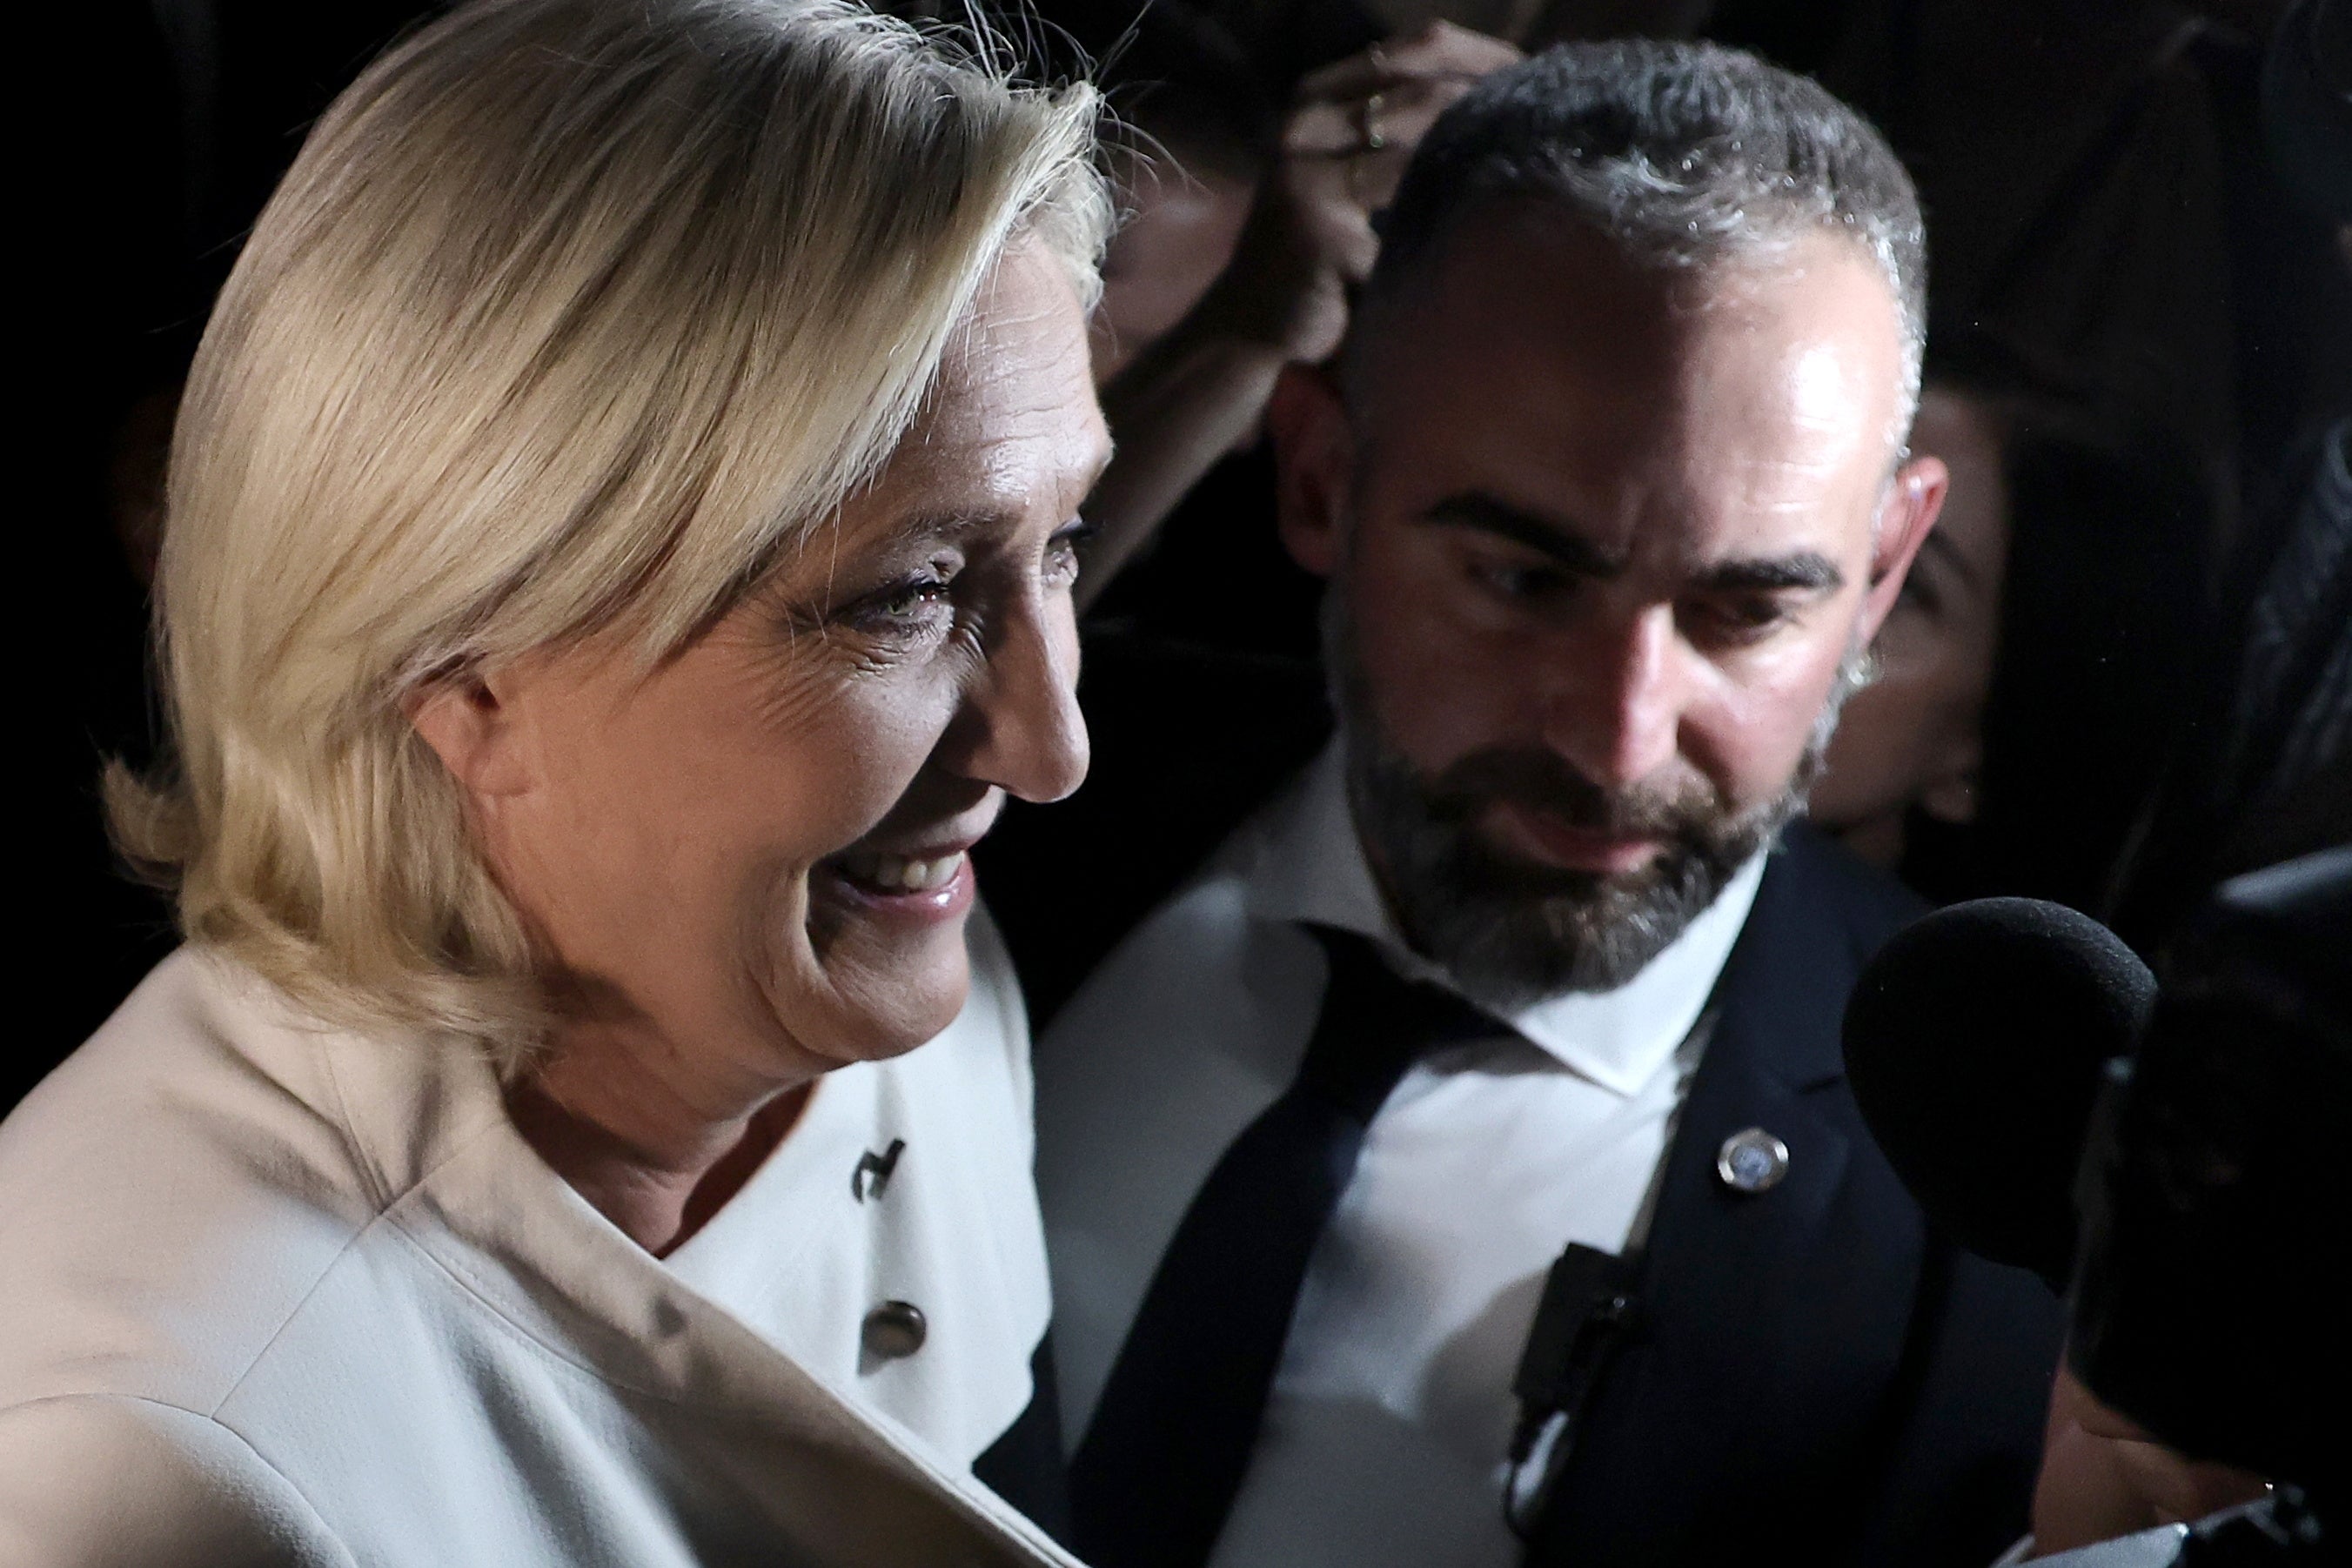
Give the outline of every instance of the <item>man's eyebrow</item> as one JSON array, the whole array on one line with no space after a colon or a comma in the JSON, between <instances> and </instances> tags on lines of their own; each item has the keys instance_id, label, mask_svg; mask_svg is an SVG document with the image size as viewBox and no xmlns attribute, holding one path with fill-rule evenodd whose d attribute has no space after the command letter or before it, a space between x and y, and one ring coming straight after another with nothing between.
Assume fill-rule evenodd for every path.
<instances>
[{"instance_id":1,"label":"man's eyebrow","mask_svg":"<svg viewBox=\"0 0 2352 1568\"><path fill-rule=\"evenodd\" d=\"M1483 492L1465 492L1444 498L1425 510L1422 521L1440 526L1472 530L1494 534L1545 556L1575 574L1606 579L1624 571L1625 560L1601 551L1561 521L1522 509Z\"/></svg>"},{"instance_id":2,"label":"man's eyebrow","mask_svg":"<svg viewBox=\"0 0 2352 1568\"><path fill-rule=\"evenodd\" d=\"M1800 551L1785 556L1728 561L1709 565L1697 574L1696 585L1705 591L1739 593L1804 591L1830 594L1844 585L1843 573L1828 557L1815 551Z\"/></svg>"}]
</instances>

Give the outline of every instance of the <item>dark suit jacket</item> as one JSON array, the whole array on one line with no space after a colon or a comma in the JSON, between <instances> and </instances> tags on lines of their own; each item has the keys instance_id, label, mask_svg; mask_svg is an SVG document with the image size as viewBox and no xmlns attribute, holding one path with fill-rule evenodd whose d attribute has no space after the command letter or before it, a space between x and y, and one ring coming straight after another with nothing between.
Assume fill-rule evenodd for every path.
<instances>
[{"instance_id":1,"label":"dark suit jacket","mask_svg":"<svg viewBox=\"0 0 2352 1568\"><path fill-rule=\"evenodd\" d=\"M1720 1016L1675 1134L1646 1258L1643 1315L1588 1405L1580 1438L1531 1536L1528 1561L1539 1568L1695 1568L1783 1561L1872 1568L1982 1568L2022 1531L2062 1323L2057 1303L2037 1279L1967 1256L1933 1232L1871 1141L1844 1083L1839 1029L1847 992L1870 952L1924 907L1897 885L1801 825L1774 857L1719 987ZM1318 749L1329 728L1314 673L1272 661L1128 647L1091 644L1083 696L1097 744L1096 777L1071 805L1018 816L981 853L981 877L1041 1018L1268 793ZM1725 1138L1760 1126L1789 1145L1786 1179L1755 1197L1728 1192L1714 1171Z\"/></svg>"},{"instance_id":2,"label":"dark suit jacket","mask_svg":"<svg viewBox=\"0 0 2352 1568\"><path fill-rule=\"evenodd\" d=\"M1759 1561L1917 1568L1981 1568L2022 1532L2062 1326L2058 1303L2036 1278L1965 1254L1929 1226L1872 1141L1845 1083L1839 1035L1844 1001L1865 959L1922 906L1897 886L1801 824L1786 833L1718 988L1721 1012L1673 1143L1645 1263L1640 1326L1595 1393L1581 1437L1532 1537L1528 1562L1549 1568L1627 1568ZM1754 1197L1729 1191L1714 1170L1724 1140L1748 1127L1763 1127L1789 1146L1786 1179Z\"/></svg>"}]
</instances>

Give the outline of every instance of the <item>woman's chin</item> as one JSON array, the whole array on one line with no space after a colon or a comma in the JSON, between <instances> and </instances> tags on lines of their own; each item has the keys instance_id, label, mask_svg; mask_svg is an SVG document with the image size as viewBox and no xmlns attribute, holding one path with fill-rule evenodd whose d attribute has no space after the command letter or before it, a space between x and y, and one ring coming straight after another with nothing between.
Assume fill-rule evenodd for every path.
<instances>
[{"instance_id":1,"label":"woman's chin","mask_svg":"<svg viewBox=\"0 0 2352 1568\"><path fill-rule=\"evenodd\" d=\"M812 886L813 902L832 907L823 910L822 940L811 942L819 1011L833 1016L824 1030L792 1029L803 1041L814 1035L827 1041L819 1053L845 1062L887 1058L915 1048L949 1028L962 1010L971 981L964 925L972 903L969 868L958 879L961 888L942 889L924 907L908 910L901 900L878 899L856 890ZM790 1028L795 1009L781 995L780 1014Z\"/></svg>"}]
</instances>

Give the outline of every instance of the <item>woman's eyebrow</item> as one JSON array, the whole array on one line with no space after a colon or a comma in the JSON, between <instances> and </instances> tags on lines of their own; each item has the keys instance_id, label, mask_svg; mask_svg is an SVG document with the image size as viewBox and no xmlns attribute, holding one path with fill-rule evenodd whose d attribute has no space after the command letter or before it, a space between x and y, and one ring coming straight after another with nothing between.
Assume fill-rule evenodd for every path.
<instances>
[{"instance_id":1,"label":"woman's eyebrow","mask_svg":"<svg viewBox=\"0 0 2352 1568\"><path fill-rule=\"evenodd\" d=\"M973 535L1019 526L1028 497L1009 493L998 497L981 492L973 495L968 504L939 506L916 510L899 521L899 537L924 537L945 542L960 542ZM1049 482L1059 487L1067 504L1059 510L1076 511L1094 489L1109 462L1112 449L1107 442L1088 448L1083 460L1056 470Z\"/></svg>"},{"instance_id":2,"label":"woman's eyebrow","mask_svg":"<svg viewBox=\"0 0 2352 1568\"><path fill-rule=\"evenodd\" d=\"M999 529L1013 520L1014 514L1008 509L985 505L916 512L903 519L895 531L899 540L917 538L950 543L960 543L974 535Z\"/></svg>"}]
</instances>

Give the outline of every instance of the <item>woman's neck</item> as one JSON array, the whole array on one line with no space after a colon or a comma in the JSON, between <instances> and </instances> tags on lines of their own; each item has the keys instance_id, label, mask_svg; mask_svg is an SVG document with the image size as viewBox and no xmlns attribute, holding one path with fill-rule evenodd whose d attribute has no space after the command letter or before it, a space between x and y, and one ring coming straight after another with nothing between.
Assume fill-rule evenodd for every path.
<instances>
[{"instance_id":1,"label":"woman's neck","mask_svg":"<svg viewBox=\"0 0 2352 1568\"><path fill-rule=\"evenodd\" d=\"M736 1194L799 1121L815 1087L814 1079L785 1086L685 1084L652 1064L679 1061L674 1054L643 1052L619 1034L591 1030L559 1040L506 1094L509 1113L519 1132L550 1167L624 1232L656 1257L666 1256L686 1241Z\"/></svg>"}]
</instances>

